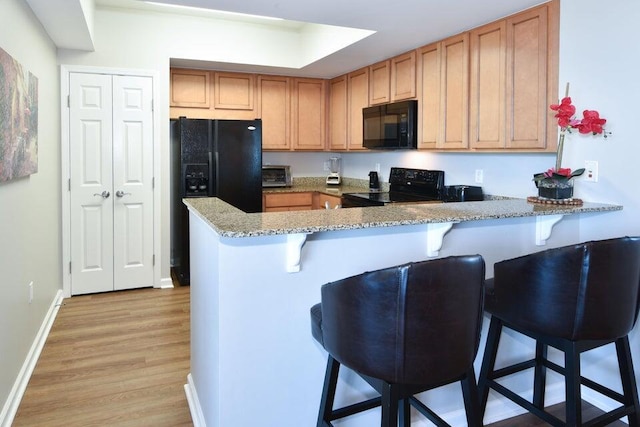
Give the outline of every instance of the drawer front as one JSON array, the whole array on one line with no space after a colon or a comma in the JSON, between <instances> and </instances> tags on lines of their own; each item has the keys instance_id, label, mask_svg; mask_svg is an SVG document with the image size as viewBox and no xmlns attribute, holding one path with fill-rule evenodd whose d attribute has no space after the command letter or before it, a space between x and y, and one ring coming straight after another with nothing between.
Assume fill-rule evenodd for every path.
<instances>
[{"instance_id":1,"label":"drawer front","mask_svg":"<svg viewBox=\"0 0 640 427\"><path fill-rule=\"evenodd\" d=\"M281 207L288 206L312 206L312 192L301 192L299 193L288 193L266 194L265 197L265 208Z\"/></svg>"}]
</instances>

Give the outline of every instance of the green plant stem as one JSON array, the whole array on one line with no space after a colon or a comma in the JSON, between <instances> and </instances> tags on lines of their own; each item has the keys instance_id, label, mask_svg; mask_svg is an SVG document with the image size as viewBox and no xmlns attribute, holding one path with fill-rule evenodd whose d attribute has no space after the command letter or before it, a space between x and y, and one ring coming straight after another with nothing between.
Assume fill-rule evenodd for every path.
<instances>
[{"instance_id":1,"label":"green plant stem","mask_svg":"<svg viewBox=\"0 0 640 427\"><path fill-rule=\"evenodd\" d=\"M563 149L565 134L564 130L561 130L557 149L556 161L555 168L556 172L560 170L562 162Z\"/></svg>"}]
</instances>

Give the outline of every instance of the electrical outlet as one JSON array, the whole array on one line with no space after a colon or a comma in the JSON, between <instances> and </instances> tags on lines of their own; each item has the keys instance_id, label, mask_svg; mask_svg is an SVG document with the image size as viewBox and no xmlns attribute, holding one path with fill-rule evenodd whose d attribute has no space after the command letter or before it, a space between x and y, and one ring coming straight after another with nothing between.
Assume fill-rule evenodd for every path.
<instances>
[{"instance_id":1,"label":"electrical outlet","mask_svg":"<svg viewBox=\"0 0 640 427\"><path fill-rule=\"evenodd\" d=\"M585 173L584 180L590 182L598 182L598 161L588 160L586 161L585 162Z\"/></svg>"},{"instance_id":2,"label":"electrical outlet","mask_svg":"<svg viewBox=\"0 0 640 427\"><path fill-rule=\"evenodd\" d=\"M31 281L28 286L29 292L29 294L28 301L30 305L32 303L34 294L33 293L33 281Z\"/></svg>"},{"instance_id":3,"label":"electrical outlet","mask_svg":"<svg viewBox=\"0 0 640 427\"><path fill-rule=\"evenodd\" d=\"M483 170L481 169L476 169L475 172L475 183L481 184L482 182L483 184Z\"/></svg>"},{"instance_id":4,"label":"electrical outlet","mask_svg":"<svg viewBox=\"0 0 640 427\"><path fill-rule=\"evenodd\" d=\"M329 171L329 162L327 159L325 162L324 160L323 169L325 171Z\"/></svg>"}]
</instances>

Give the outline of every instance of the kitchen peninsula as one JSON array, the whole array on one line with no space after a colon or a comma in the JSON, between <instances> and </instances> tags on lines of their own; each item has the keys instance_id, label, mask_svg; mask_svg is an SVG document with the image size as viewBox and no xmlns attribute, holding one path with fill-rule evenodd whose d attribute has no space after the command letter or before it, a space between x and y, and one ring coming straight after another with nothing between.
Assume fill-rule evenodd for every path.
<instances>
[{"instance_id":1,"label":"kitchen peninsula","mask_svg":"<svg viewBox=\"0 0 640 427\"><path fill-rule=\"evenodd\" d=\"M492 275L492 264L499 260L542 249L547 240L554 246L571 243L581 215L616 214L623 206L587 203L581 206L538 205L519 199L493 199L481 202L402 205L398 206L247 214L214 197L186 200L190 215L191 263L191 372L185 387L195 425L243 427L257 425L307 426L315 424L327 354L313 339L310 331L309 308L320 300L321 284L366 271L438 256L479 253L486 259L488 276ZM452 425L465 425L460 388L455 384L426 393L423 398ZM340 375L341 386L336 405L349 403L356 399L374 394L370 388L345 369ZM351 418L349 426L367 426L379 423L379 412L373 410ZM494 399L487 408L487 417L500 418L501 405ZM520 352L515 345L512 355Z\"/></svg>"}]
</instances>

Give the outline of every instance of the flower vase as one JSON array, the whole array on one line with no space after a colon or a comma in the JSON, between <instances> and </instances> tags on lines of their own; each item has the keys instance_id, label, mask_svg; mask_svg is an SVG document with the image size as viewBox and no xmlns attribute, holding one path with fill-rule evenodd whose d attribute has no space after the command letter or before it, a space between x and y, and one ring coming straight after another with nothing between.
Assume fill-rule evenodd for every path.
<instances>
[{"instance_id":1,"label":"flower vase","mask_svg":"<svg viewBox=\"0 0 640 427\"><path fill-rule=\"evenodd\" d=\"M566 179L546 178L535 182L538 189L538 195L540 199L547 200L565 200L572 199L574 185L572 179Z\"/></svg>"}]
</instances>

